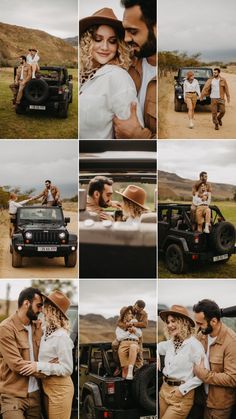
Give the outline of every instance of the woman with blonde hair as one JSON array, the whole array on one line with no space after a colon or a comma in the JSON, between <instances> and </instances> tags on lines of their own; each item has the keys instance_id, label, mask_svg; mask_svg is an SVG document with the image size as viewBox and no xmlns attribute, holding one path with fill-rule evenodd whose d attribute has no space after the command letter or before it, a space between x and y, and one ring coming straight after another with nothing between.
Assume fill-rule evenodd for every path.
<instances>
[{"instance_id":1,"label":"woman with blonde hair","mask_svg":"<svg viewBox=\"0 0 236 419\"><path fill-rule=\"evenodd\" d=\"M194 78L194 74L192 71L188 71L186 75L186 78L183 85L184 96L184 100L187 106L188 112L189 124L189 128L193 129L194 125L193 121L194 117L194 112L198 97L200 100L201 91L200 93L200 88L198 80Z\"/></svg>"},{"instance_id":2,"label":"woman with blonde hair","mask_svg":"<svg viewBox=\"0 0 236 419\"><path fill-rule=\"evenodd\" d=\"M168 310L159 312L161 319L165 322L164 333L167 340L159 343L158 348L159 355L164 357L163 380L159 396L160 414L160 419L186 419L193 405L195 388L201 385L202 381L198 377L194 375L194 365L200 363L204 357L205 368L209 368L208 362L202 345L195 336L195 324L186 308L178 305L174 305Z\"/></svg>"},{"instance_id":3,"label":"woman with blonde hair","mask_svg":"<svg viewBox=\"0 0 236 419\"><path fill-rule=\"evenodd\" d=\"M116 116L122 119L127 119L130 115L130 106L132 102L137 102L137 113L140 124L143 126L143 118L140 106L137 99L137 94L135 85L132 79L128 73L128 70L131 65L130 52L128 45L124 41L124 30L121 22L116 17L112 9L108 8L104 8L94 13L93 15L80 20L80 47L79 45L80 64L80 139L110 139L115 138L113 127L113 118Z\"/></svg>"},{"instance_id":4,"label":"woman with blonde hair","mask_svg":"<svg viewBox=\"0 0 236 419\"><path fill-rule=\"evenodd\" d=\"M44 374L47 377L42 379L42 384L45 397L45 405L48 419L70 419L71 415L72 401L74 393L74 387L70 376L73 371L73 359L72 355L73 343L69 335L69 319L66 313L70 305L70 300L61 292L57 290L45 297L44 308L44 316L45 324L43 336L42 335L39 352L38 362L33 362L29 361L26 366L22 368L21 375L31 375L37 372Z\"/></svg>"},{"instance_id":5,"label":"woman with blonde hair","mask_svg":"<svg viewBox=\"0 0 236 419\"><path fill-rule=\"evenodd\" d=\"M9 203L9 210L10 224L9 235L11 238L13 234L15 229L14 221L16 218L17 209L20 207L21 207L30 201L34 200L36 198L34 197L28 198L28 199L17 202L18 198L17 194L13 192L11 192L9 198L8 205Z\"/></svg>"},{"instance_id":6,"label":"woman with blonde hair","mask_svg":"<svg viewBox=\"0 0 236 419\"><path fill-rule=\"evenodd\" d=\"M117 191L115 192L122 196L123 200L122 207L125 219L126 222L131 224L136 223L140 221L141 215L149 210L149 208L145 206L146 194L145 190L142 188L138 186L134 185L128 185L126 189L122 192Z\"/></svg>"}]
</instances>

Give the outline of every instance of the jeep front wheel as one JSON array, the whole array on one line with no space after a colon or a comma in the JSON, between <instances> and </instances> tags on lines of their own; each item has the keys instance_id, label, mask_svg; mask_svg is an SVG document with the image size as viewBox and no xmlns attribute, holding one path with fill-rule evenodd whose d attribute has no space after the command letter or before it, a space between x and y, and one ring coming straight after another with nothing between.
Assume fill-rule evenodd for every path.
<instances>
[{"instance_id":1,"label":"jeep front wheel","mask_svg":"<svg viewBox=\"0 0 236 419\"><path fill-rule=\"evenodd\" d=\"M169 271L176 274L184 273L186 271L187 267L184 257L183 251L179 245L175 244L170 244L172 245L169 245L166 251L165 259L166 265Z\"/></svg>"},{"instance_id":2,"label":"jeep front wheel","mask_svg":"<svg viewBox=\"0 0 236 419\"><path fill-rule=\"evenodd\" d=\"M22 267L22 259L23 259L21 255L16 252L14 248L13 247L12 256L12 267L17 268Z\"/></svg>"},{"instance_id":3,"label":"jeep front wheel","mask_svg":"<svg viewBox=\"0 0 236 419\"><path fill-rule=\"evenodd\" d=\"M65 266L68 267L75 267L77 260L77 253L76 251L70 254L65 256L64 261L65 259Z\"/></svg>"},{"instance_id":4,"label":"jeep front wheel","mask_svg":"<svg viewBox=\"0 0 236 419\"><path fill-rule=\"evenodd\" d=\"M96 419L95 406L94 401L92 395L87 395L84 400L82 409L83 419Z\"/></svg>"}]
</instances>

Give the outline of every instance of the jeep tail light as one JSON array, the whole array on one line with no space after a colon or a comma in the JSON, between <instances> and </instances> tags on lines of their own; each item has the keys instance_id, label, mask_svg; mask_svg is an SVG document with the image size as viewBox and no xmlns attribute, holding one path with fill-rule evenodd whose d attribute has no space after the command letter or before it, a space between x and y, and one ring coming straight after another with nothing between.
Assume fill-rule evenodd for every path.
<instances>
[{"instance_id":1,"label":"jeep tail light","mask_svg":"<svg viewBox=\"0 0 236 419\"><path fill-rule=\"evenodd\" d=\"M63 94L64 93L63 88L59 88L58 90L58 94Z\"/></svg>"},{"instance_id":2,"label":"jeep tail light","mask_svg":"<svg viewBox=\"0 0 236 419\"><path fill-rule=\"evenodd\" d=\"M115 383L113 382L109 382L111 383L106 383L106 390L107 394L115 394Z\"/></svg>"},{"instance_id":3,"label":"jeep tail light","mask_svg":"<svg viewBox=\"0 0 236 419\"><path fill-rule=\"evenodd\" d=\"M197 254L193 254L192 257L192 259L193 261L198 260L198 255Z\"/></svg>"},{"instance_id":4,"label":"jeep tail light","mask_svg":"<svg viewBox=\"0 0 236 419\"><path fill-rule=\"evenodd\" d=\"M103 418L113 418L113 413L111 412L106 411L104 412L103 413Z\"/></svg>"},{"instance_id":5,"label":"jeep tail light","mask_svg":"<svg viewBox=\"0 0 236 419\"><path fill-rule=\"evenodd\" d=\"M197 244L199 243L199 236L200 235L196 234L194 236L194 243Z\"/></svg>"}]
</instances>

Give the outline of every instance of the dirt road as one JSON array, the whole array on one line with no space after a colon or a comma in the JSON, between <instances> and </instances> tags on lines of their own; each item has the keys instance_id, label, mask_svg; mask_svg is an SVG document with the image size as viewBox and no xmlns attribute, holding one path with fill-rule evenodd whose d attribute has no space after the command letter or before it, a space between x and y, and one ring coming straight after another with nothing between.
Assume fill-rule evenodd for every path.
<instances>
[{"instance_id":1,"label":"dirt road","mask_svg":"<svg viewBox=\"0 0 236 419\"><path fill-rule=\"evenodd\" d=\"M2 251L0 257L0 278L31 278L29 279L38 278L76 278L78 275L78 267L72 268L66 268L64 264L64 258L56 258L52 259L44 258L36 257L38 258L23 258L23 266L20 268L13 268L11 262L11 255L9 249L10 242L9 237L8 225L1 226L1 245ZM70 217L71 221L68 225L68 230L73 233L77 234L78 225L77 218L77 212L71 212L65 211L64 213L65 217Z\"/></svg>"},{"instance_id":2,"label":"dirt road","mask_svg":"<svg viewBox=\"0 0 236 419\"><path fill-rule=\"evenodd\" d=\"M231 97L230 104L226 103L226 113L223 119L223 125L218 132L216 131L212 122L210 107L198 106L195 113L194 129L188 129L188 121L187 112L174 112L174 88L171 89L168 95L168 100L165 118L165 138L174 139L236 139L236 117L235 119L236 111L236 74L222 73L222 77L225 77L228 83ZM159 107L162 105L159 102Z\"/></svg>"}]
</instances>

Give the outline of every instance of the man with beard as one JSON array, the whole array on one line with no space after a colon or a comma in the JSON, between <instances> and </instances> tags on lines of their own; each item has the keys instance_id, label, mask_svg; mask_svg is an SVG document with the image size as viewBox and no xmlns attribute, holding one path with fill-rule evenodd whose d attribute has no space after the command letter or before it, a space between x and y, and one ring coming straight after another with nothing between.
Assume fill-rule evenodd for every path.
<instances>
[{"instance_id":1,"label":"man with beard","mask_svg":"<svg viewBox=\"0 0 236 419\"><path fill-rule=\"evenodd\" d=\"M110 215L103 211L104 208L112 207L117 209L121 209L121 205L117 202L111 200L113 192L112 185L113 185L113 181L104 176L97 176L90 180L88 187L88 195L86 209L91 212L97 213L101 221L104 220L114 220Z\"/></svg>"},{"instance_id":2,"label":"man with beard","mask_svg":"<svg viewBox=\"0 0 236 419\"><path fill-rule=\"evenodd\" d=\"M40 341L42 333L40 325L36 321L42 310L43 304L43 300L40 290L30 287L23 290L20 294L18 300L18 311L0 323L0 400L2 419L41 419L41 408L40 393L37 378L42 377L42 374L36 373L29 377L20 374L21 369L28 364L28 361L37 361Z\"/></svg>"},{"instance_id":3,"label":"man with beard","mask_svg":"<svg viewBox=\"0 0 236 419\"><path fill-rule=\"evenodd\" d=\"M215 124L215 130L219 130L219 125L222 126L222 119L225 113L225 95L229 104L230 102L230 97L228 85L226 79L220 76L220 68L214 68L213 73L213 77L208 79L205 84L201 93L200 101L205 97L210 95L211 101L211 107L213 124Z\"/></svg>"},{"instance_id":4,"label":"man with beard","mask_svg":"<svg viewBox=\"0 0 236 419\"><path fill-rule=\"evenodd\" d=\"M156 138L157 124L157 114L156 105L157 89L156 91L157 70L156 65L157 61L156 52L157 48L156 33L156 24L157 4L156 0L121 0L121 3L125 8L123 19L123 26L125 30L125 40L129 45L134 58L132 65L129 72L135 83L140 104L143 112L145 126L143 129L138 120L136 112L136 104L132 102L130 118L126 120L121 120L116 117L113 119L116 138L122 138L147 139Z\"/></svg>"},{"instance_id":5,"label":"man with beard","mask_svg":"<svg viewBox=\"0 0 236 419\"><path fill-rule=\"evenodd\" d=\"M60 192L57 186L51 184L51 180L45 180L45 189L38 195L33 199L38 199L42 197L42 205L44 205L48 207L57 206L61 206L60 196Z\"/></svg>"},{"instance_id":6,"label":"man with beard","mask_svg":"<svg viewBox=\"0 0 236 419\"><path fill-rule=\"evenodd\" d=\"M32 79L31 78L32 74L31 66L27 63L26 62L26 56L23 55L19 57L20 61L20 64L16 71L16 76L14 82L14 83L9 86L13 93L13 105L17 105L20 104L23 95L23 91L27 82Z\"/></svg>"},{"instance_id":7,"label":"man with beard","mask_svg":"<svg viewBox=\"0 0 236 419\"><path fill-rule=\"evenodd\" d=\"M196 304L193 308L195 315L195 321L198 328L198 337L204 348L209 361L210 369L205 369L203 361L198 365L195 365L194 372L204 383L204 392L196 398L196 417L207 419L215 418L220 419L230 419L233 407L236 401L236 335L234 331L221 322L221 312L219 306L213 301L205 299ZM199 413L202 408L202 414ZM197 406L198 402L201 406Z\"/></svg>"},{"instance_id":8,"label":"man with beard","mask_svg":"<svg viewBox=\"0 0 236 419\"><path fill-rule=\"evenodd\" d=\"M193 197L196 195L199 188L201 184L204 184L206 186L206 190L208 194L210 202L211 200L212 191L212 187L211 185L208 181L208 176L207 172L203 171L199 173L199 180L194 183L192 187L192 195ZM192 202L191 209L191 217L192 229L195 230L197 222L196 215L196 210L197 208L195 204L193 203Z\"/></svg>"}]
</instances>

